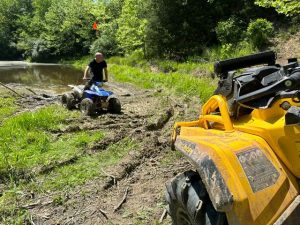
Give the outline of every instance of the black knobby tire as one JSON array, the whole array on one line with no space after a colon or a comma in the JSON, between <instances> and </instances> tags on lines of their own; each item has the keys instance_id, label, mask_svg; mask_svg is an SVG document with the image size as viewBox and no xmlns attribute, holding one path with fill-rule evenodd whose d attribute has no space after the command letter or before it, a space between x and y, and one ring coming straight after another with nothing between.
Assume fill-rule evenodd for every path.
<instances>
[{"instance_id":1,"label":"black knobby tire","mask_svg":"<svg viewBox=\"0 0 300 225\"><path fill-rule=\"evenodd\" d=\"M95 114L95 106L92 99L88 98L86 98L82 100L80 104L80 110L84 115L91 116Z\"/></svg>"},{"instance_id":2,"label":"black knobby tire","mask_svg":"<svg viewBox=\"0 0 300 225\"><path fill-rule=\"evenodd\" d=\"M172 219L173 225L223 225L227 224L226 217L224 213L217 212L214 208L211 202L203 184L201 181L199 174L193 171L187 171L183 173L178 175L170 182L166 184L167 191L166 192L166 198L168 205L167 210Z\"/></svg>"},{"instance_id":3,"label":"black knobby tire","mask_svg":"<svg viewBox=\"0 0 300 225\"><path fill-rule=\"evenodd\" d=\"M61 100L63 105L64 106L68 109L70 110L75 108L76 106L76 101L74 95L72 93L68 93L63 95Z\"/></svg>"},{"instance_id":4,"label":"black knobby tire","mask_svg":"<svg viewBox=\"0 0 300 225\"><path fill-rule=\"evenodd\" d=\"M121 104L119 100L120 99L114 98L110 98L108 102L108 108L107 108L110 113L115 113L117 114L121 112Z\"/></svg>"}]
</instances>

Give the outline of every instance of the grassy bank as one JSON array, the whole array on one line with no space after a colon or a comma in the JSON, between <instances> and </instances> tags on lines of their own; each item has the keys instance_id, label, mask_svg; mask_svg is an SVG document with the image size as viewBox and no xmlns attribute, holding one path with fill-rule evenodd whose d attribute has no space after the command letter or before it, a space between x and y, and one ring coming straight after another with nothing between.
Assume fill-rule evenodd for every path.
<instances>
[{"instance_id":1,"label":"grassy bank","mask_svg":"<svg viewBox=\"0 0 300 225\"><path fill-rule=\"evenodd\" d=\"M15 99L11 97L6 97L4 98L0 98L0 122L4 119L9 116L18 108L15 103Z\"/></svg>"},{"instance_id":2,"label":"grassy bank","mask_svg":"<svg viewBox=\"0 0 300 225\"><path fill-rule=\"evenodd\" d=\"M127 57L113 57L107 60L109 65L109 74L112 75L115 81L123 83L131 83L141 88L150 89L161 89L166 92L182 97L198 97L203 101L207 100L215 88L217 82L211 78L211 76L213 69L213 64L208 62L202 63L189 62L181 63L173 61L146 61L139 55L134 55ZM90 57L84 57L78 60L69 61L68 63L79 69L83 70L88 63L92 56Z\"/></svg>"},{"instance_id":3,"label":"grassy bank","mask_svg":"<svg viewBox=\"0 0 300 225\"><path fill-rule=\"evenodd\" d=\"M113 76L114 80L119 82L130 83L142 88L151 89L163 89L165 92L186 98L191 97L199 97L202 103L204 102L211 96L217 85L217 79L212 79L213 71L213 64L215 61L247 55L255 52L256 50L252 45L245 43L241 43L236 46L228 45L211 47L206 49L201 56L197 57L195 56L188 59L184 62L178 62L170 60L155 60L157 59L148 60L144 59L142 52L135 52L129 56L125 57L112 57L107 59L109 66L109 71ZM79 69L83 69L94 56L86 56L79 59L66 62Z\"/></svg>"},{"instance_id":4,"label":"grassy bank","mask_svg":"<svg viewBox=\"0 0 300 225\"><path fill-rule=\"evenodd\" d=\"M199 97L203 101L207 100L212 93L215 88L215 82L211 78L205 77L199 78L185 74L178 73L178 72L167 74L161 72L157 73L146 71L132 67L128 66L122 66L113 64L110 68L114 76L114 79L119 82L126 82L131 83L143 88L150 89L163 89L163 91L170 91L176 95L183 97L190 97L195 96Z\"/></svg>"},{"instance_id":5,"label":"grassy bank","mask_svg":"<svg viewBox=\"0 0 300 225\"><path fill-rule=\"evenodd\" d=\"M47 192L63 193L52 198L55 205L58 201L62 201L61 196L70 189L96 177L106 177L101 170L118 163L130 150L138 148L138 144L131 140L125 139L108 147L105 152L96 152L92 154L87 153L96 143L104 139L108 134L100 130L79 130L69 131L66 129L74 123L78 125L82 115L77 111L68 111L61 106L56 104L29 111L20 112L14 115L17 100L12 97L8 98L0 97L0 102L3 106L0 111L0 146L0 218L1 224L25 224L30 220L28 210L22 207L32 200L26 198L31 194L29 193L40 194Z\"/></svg>"}]
</instances>

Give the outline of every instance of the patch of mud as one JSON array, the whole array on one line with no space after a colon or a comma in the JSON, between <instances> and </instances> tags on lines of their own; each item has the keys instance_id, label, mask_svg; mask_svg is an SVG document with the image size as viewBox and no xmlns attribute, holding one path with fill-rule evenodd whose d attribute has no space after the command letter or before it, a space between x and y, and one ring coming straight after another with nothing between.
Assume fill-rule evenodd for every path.
<instances>
[{"instance_id":1,"label":"patch of mud","mask_svg":"<svg viewBox=\"0 0 300 225\"><path fill-rule=\"evenodd\" d=\"M6 84L4 88L4 86L0 86L0 91L2 95L3 98L12 96L16 98L16 102L15 103L18 107L14 115L26 111L33 111L40 107L60 102L60 95L56 95L50 92L38 89L34 89L30 87L19 84Z\"/></svg>"},{"instance_id":2,"label":"patch of mud","mask_svg":"<svg viewBox=\"0 0 300 225\"><path fill-rule=\"evenodd\" d=\"M42 173L47 173L60 166L75 163L81 156L108 150L111 145L119 142L126 138L134 140L139 144L139 148L130 152L116 165L99 172L99 177L70 190L49 192L40 194L27 193L26 196L33 196L29 199L24 199L23 204L24 208L28 209L32 217L34 224L120 224L155 224L160 218L165 206L164 195L165 182L177 174L190 168L190 164L183 159L175 158L167 162L171 152L169 140L172 127L177 117L187 115L195 118L200 106L191 104L196 111L189 111L190 106L186 104L180 104L179 100L173 101L169 98L154 95L152 91L137 89L130 85L114 83L110 83L109 87L119 96L122 106L122 115L103 114L95 118L85 117L70 120L68 127L53 131L53 135L59 136L65 134L79 131L98 130L109 134L103 139L73 158L63 162L55 163L35 172ZM56 104L59 100L59 96L53 96L49 98L40 94L41 99L33 98L29 93L27 97L17 102L22 105L24 109L30 109L47 104ZM125 190L129 190L125 200L121 205L119 210L115 211L115 207L119 205L124 196Z\"/></svg>"}]
</instances>

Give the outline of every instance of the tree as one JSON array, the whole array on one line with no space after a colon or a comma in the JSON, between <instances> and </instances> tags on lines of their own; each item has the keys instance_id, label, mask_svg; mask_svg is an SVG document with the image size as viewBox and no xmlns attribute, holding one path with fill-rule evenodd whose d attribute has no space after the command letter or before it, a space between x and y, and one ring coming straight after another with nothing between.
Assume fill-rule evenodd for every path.
<instances>
[{"instance_id":1,"label":"tree","mask_svg":"<svg viewBox=\"0 0 300 225\"><path fill-rule=\"evenodd\" d=\"M45 16L45 32L42 36L42 39L46 41L48 46L51 50L52 54L57 56L60 55L66 56L71 54L80 55L84 53L84 51L88 51L90 45L92 41L95 36L91 28L93 22L95 18L89 12L93 5L93 1L62 0L53 0L51 6Z\"/></svg>"},{"instance_id":2,"label":"tree","mask_svg":"<svg viewBox=\"0 0 300 225\"><path fill-rule=\"evenodd\" d=\"M121 55L123 51L122 50L118 45L117 41L116 40L117 24L112 22L111 23L103 24L102 23L100 35L99 36L92 44L90 48L90 52L94 54L95 53L99 51L104 53L107 56Z\"/></svg>"},{"instance_id":3,"label":"tree","mask_svg":"<svg viewBox=\"0 0 300 225\"><path fill-rule=\"evenodd\" d=\"M0 0L1 7L0 8L0 51L1 53L0 58L3 59L9 59L13 58L18 57L19 53L17 50L16 45L16 38L17 40L16 33L15 33L18 28L17 22L16 21L19 16L27 13L27 11L30 11L30 0L26 0L22 1L18 0Z\"/></svg>"},{"instance_id":4,"label":"tree","mask_svg":"<svg viewBox=\"0 0 300 225\"><path fill-rule=\"evenodd\" d=\"M106 56L121 55L123 51L118 44L116 36L118 29L118 22L117 20L120 16L124 4L124 0L109 0L111 1L105 2L104 7L100 8L105 10L94 14L99 22L98 38L93 42L90 48L90 53L94 53L98 51L103 52Z\"/></svg>"},{"instance_id":5,"label":"tree","mask_svg":"<svg viewBox=\"0 0 300 225\"><path fill-rule=\"evenodd\" d=\"M143 0L125 0L120 16L117 21L118 24L117 39L120 47L125 50L126 53L130 53L135 50L140 49L145 47L145 37L146 33L145 32L147 24L147 1Z\"/></svg>"},{"instance_id":6,"label":"tree","mask_svg":"<svg viewBox=\"0 0 300 225\"><path fill-rule=\"evenodd\" d=\"M46 41L42 39L42 35L45 31L45 16L48 10L52 3L52 0L32 0L31 10L19 16L18 21L17 19L18 28L16 32L18 37L17 38L17 48L21 51L23 51L23 53L26 58L29 57L34 60L40 60L44 58L46 59L49 54L49 50L47 47Z\"/></svg>"},{"instance_id":7,"label":"tree","mask_svg":"<svg viewBox=\"0 0 300 225\"><path fill-rule=\"evenodd\" d=\"M147 28L147 35L146 48L149 55L152 56L180 58L195 54L199 54L205 43L210 42L215 35L213 31L216 25L218 18L218 14L213 14L215 9L207 1L203 0L151 0L150 14L149 19L149 25ZM211 16L216 15L216 17Z\"/></svg>"},{"instance_id":8,"label":"tree","mask_svg":"<svg viewBox=\"0 0 300 225\"><path fill-rule=\"evenodd\" d=\"M270 8L268 7L273 7L278 12L284 14L288 16L295 17L299 17L300 15L300 1L298 0L256 0L255 3L256 4L260 6Z\"/></svg>"},{"instance_id":9,"label":"tree","mask_svg":"<svg viewBox=\"0 0 300 225\"><path fill-rule=\"evenodd\" d=\"M33 10L19 17L18 24L20 28L16 31L18 38L18 49L24 51L25 55L34 60L49 60L49 58L72 56L80 55L88 53L91 44L96 38L96 36L92 29L92 24L95 20L97 15L104 15L104 7L101 7L99 2L91 0L80 1L72 0L32 0L32 4Z\"/></svg>"}]
</instances>

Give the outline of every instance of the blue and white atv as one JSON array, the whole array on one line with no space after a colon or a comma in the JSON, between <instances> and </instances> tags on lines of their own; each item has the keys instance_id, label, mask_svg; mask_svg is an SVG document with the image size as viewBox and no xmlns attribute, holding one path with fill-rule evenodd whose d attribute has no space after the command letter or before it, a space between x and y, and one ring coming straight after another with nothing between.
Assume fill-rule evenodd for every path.
<instances>
[{"instance_id":1,"label":"blue and white atv","mask_svg":"<svg viewBox=\"0 0 300 225\"><path fill-rule=\"evenodd\" d=\"M111 113L121 113L121 105L119 99L115 96L113 92L106 90L102 88L103 84L102 82L94 82L88 90L84 90L84 86L82 85L77 86L69 85L73 89L71 93L64 94L62 97L62 104L69 109L79 108L82 113L90 116L95 115L101 111L106 110Z\"/></svg>"}]
</instances>

